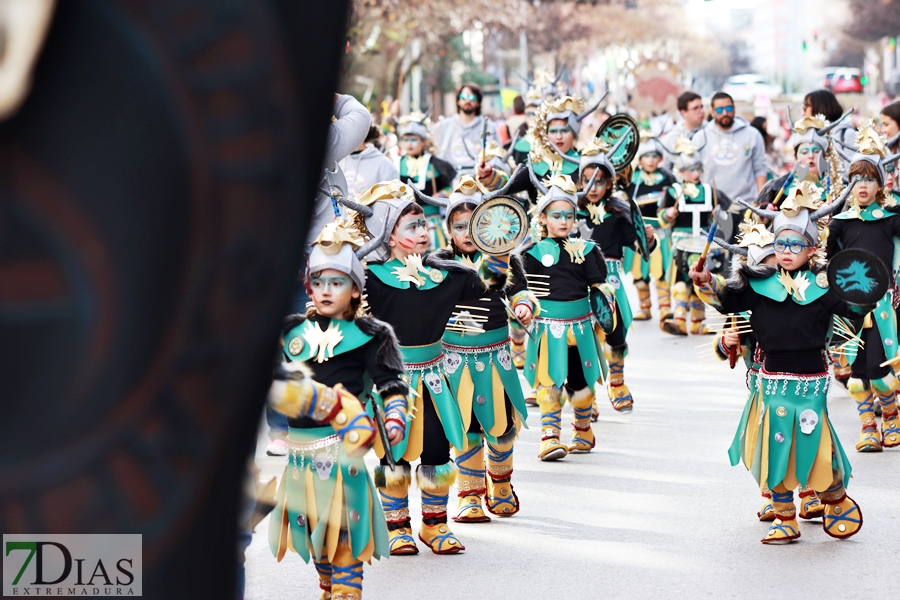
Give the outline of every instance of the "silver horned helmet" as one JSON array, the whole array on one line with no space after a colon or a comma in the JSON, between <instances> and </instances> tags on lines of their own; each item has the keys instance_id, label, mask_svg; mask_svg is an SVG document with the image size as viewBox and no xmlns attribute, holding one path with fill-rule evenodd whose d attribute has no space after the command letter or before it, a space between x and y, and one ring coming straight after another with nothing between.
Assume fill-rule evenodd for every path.
<instances>
[{"instance_id":1,"label":"silver horned helmet","mask_svg":"<svg viewBox=\"0 0 900 600\"><path fill-rule=\"evenodd\" d=\"M803 208L797 210L795 216L789 216L783 211L774 211L761 209L742 200L737 200L743 205L759 216L772 221L772 231L775 236L785 230L791 230L801 234L812 244L817 244L819 239L817 221L840 210L851 193L854 186L860 180L857 175L849 184L838 199L813 211Z\"/></svg>"}]
</instances>

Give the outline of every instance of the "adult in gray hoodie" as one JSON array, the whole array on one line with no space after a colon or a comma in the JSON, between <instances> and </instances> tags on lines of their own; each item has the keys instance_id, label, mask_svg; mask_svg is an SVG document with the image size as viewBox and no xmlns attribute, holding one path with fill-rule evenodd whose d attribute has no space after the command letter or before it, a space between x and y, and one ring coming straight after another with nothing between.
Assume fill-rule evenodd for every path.
<instances>
[{"instance_id":1,"label":"adult in gray hoodie","mask_svg":"<svg viewBox=\"0 0 900 600\"><path fill-rule=\"evenodd\" d=\"M701 154L703 165L703 183L715 181L716 187L733 200L742 199L752 202L766 182L765 144L760 133L742 118L735 116L734 100L725 92L716 92L711 99L711 111L713 118L693 139L703 144L702 135L707 138Z\"/></svg>"},{"instance_id":2,"label":"adult in gray hoodie","mask_svg":"<svg viewBox=\"0 0 900 600\"><path fill-rule=\"evenodd\" d=\"M677 98L677 106L681 119L674 127L661 136L660 140L666 149L674 149L676 142L682 135L690 139L703 128L705 115L701 96L692 91L686 91ZM674 156L664 153L661 166L667 169L671 169L674 163Z\"/></svg>"},{"instance_id":3,"label":"adult in gray hoodie","mask_svg":"<svg viewBox=\"0 0 900 600\"><path fill-rule=\"evenodd\" d=\"M347 189L350 198L354 199L374 184L399 178L399 172L394 163L381 152L374 144L380 136L379 127L372 125L364 143L348 156L341 160L339 164L347 181Z\"/></svg>"},{"instance_id":4,"label":"adult in gray hoodie","mask_svg":"<svg viewBox=\"0 0 900 600\"><path fill-rule=\"evenodd\" d=\"M481 104L483 96L481 89L475 84L467 83L460 87L457 94L457 114L442 120L434 126L432 135L436 148L434 155L450 164L457 169L459 175L473 173L477 160L482 148L482 135L485 122L487 120L487 141L497 141L495 124L481 114Z\"/></svg>"},{"instance_id":5,"label":"adult in gray hoodie","mask_svg":"<svg viewBox=\"0 0 900 600\"><path fill-rule=\"evenodd\" d=\"M324 172L319 187L328 190L331 185L337 185L346 196L346 182L338 163L363 143L371 125L371 117L368 110L351 95L335 94L334 113L335 120L330 123L323 164ZM316 197L307 235L309 243L317 237L325 225L335 219L331 198L320 191Z\"/></svg>"}]
</instances>

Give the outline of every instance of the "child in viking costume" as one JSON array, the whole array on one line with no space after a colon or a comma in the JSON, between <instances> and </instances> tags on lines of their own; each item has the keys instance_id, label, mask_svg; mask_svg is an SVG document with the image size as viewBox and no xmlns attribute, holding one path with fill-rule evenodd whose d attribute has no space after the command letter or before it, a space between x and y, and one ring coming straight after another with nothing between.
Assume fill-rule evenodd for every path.
<instances>
[{"instance_id":1,"label":"child in viking costume","mask_svg":"<svg viewBox=\"0 0 900 600\"><path fill-rule=\"evenodd\" d=\"M671 256L671 248L664 231L660 230L658 234L660 242L655 253L648 262L629 249L624 256L624 267L633 273L639 301L639 310L634 313L634 320L647 320L651 319L651 295L649 285L651 278L655 281L659 306L660 328L672 315L670 288L669 282L665 278L664 270ZM631 183L625 190L626 194L635 200L645 218L652 222L657 219L657 212L666 191L674 182L670 176L662 172L659 167L662 160L664 148L656 138L649 136L649 132L641 130L641 141L636 155L639 165L633 174Z\"/></svg>"},{"instance_id":2,"label":"child in viking costume","mask_svg":"<svg viewBox=\"0 0 900 600\"><path fill-rule=\"evenodd\" d=\"M861 342L854 356L850 358L852 372L847 388L852 398L856 401L861 425L860 439L855 448L861 452L880 452L883 447L900 447L900 416L895 393L900 385L893 371L900 365L898 350L897 317L892 304L894 292L889 290L868 317L860 333ZM857 176L861 178L855 188L850 208L834 217L829 225L828 247L830 253L849 248L861 248L874 254L896 274L900 252L900 215L885 209L883 187L886 180L885 165L894 162L900 155L885 158L886 148L884 140L870 121L861 127L856 140L858 149L851 162L849 173L851 178ZM874 408L875 400L881 404L882 431L879 435Z\"/></svg>"},{"instance_id":3,"label":"child in viking costume","mask_svg":"<svg viewBox=\"0 0 900 600\"><path fill-rule=\"evenodd\" d=\"M764 186L758 195L755 204L764 207L784 198L804 181L812 182L821 190L822 198L840 195L841 182L840 171L840 155L833 151L829 151L829 139L826 135L841 123L852 112L852 108L833 123L829 123L823 116L805 117L793 123L791 127L793 134L792 142L796 164L791 172L770 181Z\"/></svg>"},{"instance_id":4,"label":"child in viking costume","mask_svg":"<svg viewBox=\"0 0 900 600\"><path fill-rule=\"evenodd\" d=\"M568 237L574 228L579 201L587 193L579 193L572 179L563 175L555 176L545 185L529 170L533 185L543 194L535 212L546 237L523 246L516 252L524 261L524 283L541 301L541 314L534 318L533 339L528 346L525 371L526 379L535 390L542 421L542 438L538 457L545 461L559 460L570 452L590 452L595 444L591 423L594 384L600 382L607 376L607 365L595 327L596 322L608 336L615 330L615 302L612 288L606 283L607 267L602 252L593 241ZM572 443L567 446L559 441L564 387L574 412ZM594 183L592 179L585 188L590 190Z\"/></svg>"},{"instance_id":5,"label":"child in viking costume","mask_svg":"<svg viewBox=\"0 0 900 600\"><path fill-rule=\"evenodd\" d=\"M481 263L483 279L476 271L456 261L441 260L425 253L428 245L427 227L421 207L407 196L407 187L396 180L376 186L361 198L359 203L344 201L346 206L356 211L364 220L377 260L368 262L367 301L373 315L391 324L397 335L415 407L407 438L393 450L397 463L396 470L386 467L386 460L376 469L375 484L380 494L388 523L391 555L418 554L418 549L413 538L408 505L408 489L411 479L410 461L421 459L416 474L422 497L422 524L418 536L435 554L455 554L465 549L447 525L447 508L450 488L457 478L457 469L450 459L450 446L465 452L472 411L461 412L446 372L441 338L457 304L468 304L484 296L486 287L505 277L508 264L502 258L490 257Z\"/></svg>"},{"instance_id":6,"label":"child in viking costume","mask_svg":"<svg viewBox=\"0 0 900 600\"><path fill-rule=\"evenodd\" d=\"M715 353L720 359L729 361L731 368L735 367L738 357L742 359L747 369L746 381L749 392L740 423L728 452L732 466L736 466L745 456L744 465L750 470L752 465L752 454L757 433L749 430L756 426L760 409L759 371L764 361L764 353L757 343L747 312L727 316L722 328L717 334L714 340ZM741 227L743 234L737 247L716 238L716 243L732 252L735 258L734 268L740 271L745 278L766 277L770 271L764 267L778 264L773 245L775 238L762 224L744 223ZM808 485L800 490L799 516L807 520L821 518L825 508L812 488ZM757 514L759 521L768 522L776 520L771 491L764 485L760 490L763 504Z\"/></svg>"},{"instance_id":7,"label":"child in viking costume","mask_svg":"<svg viewBox=\"0 0 900 600\"><path fill-rule=\"evenodd\" d=\"M412 113L400 118L397 132L399 143L404 154L400 157L397 165L402 182L430 196L445 196L449 194L457 170L449 163L432 155L427 149L431 144L429 129L429 118L424 113ZM447 242L439 207L432 205L422 205L428 225L430 238L429 251L446 246Z\"/></svg>"},{"instance_id":8,"label":"child in viking costume","mask_svg":"<svg viewBox=\"0 0 900 600\"><path fill-rule=\"evenodd\" d=\"M696 250L678 248L680 242L688 238L702 242L705 235L703 231L713 224L716 201L723 211L730 206L730 200L723 194L715 193L710 185L699 183L704 169L698 150L687 137L682 136L677 141L673 152L675 156L674 165L682 179L681 183L673 182L661 199L658 214L659 223L666 231L664 237L670 241L672 250L666 265L666 278L671 287L674 312L662 322L663 331L675 335L704 335L710 332L704 324L705 308L699 297L695 294L688 273L688 262ZM686 322L690 315L690 327Z\"/></svg>"},{"instance_id":9,"label":"child in viking costume","mask_svg":"<svg viewBox=\"0 0 900 600\"><path fill-rule=\"evenodd\" d=\"M829 287L827 277L815 261L820 241L817 220L841 208L845 195L833 203L812 211L802 207L788 213L752 209L760 216L773 220L774 246L778 266L761 266L751 279L739 269L729 281L692 265L690 275L702 300L724 314L751 311L749 321L764 356L756 382L758 414L743 414L740 430L745 430L741 453L761 488L770 488L776 518L762 543L788 542L801 537L792 492L798 485L815 489L824 505L823 529L831 537L845 538L854 535L863 526L860 507L845 493L852 469L828 417L827 392L829 381L826 351L833 315L858 316L859 308L844 304Z\"/></svg>"},{"instance_id":10,"label":"child in viking costume","mask_svg":"<svg viewBox=\"0 0 900 600\"><path fill-rule=\"evenodd\" d=\"M614 191L616 171L608 156L614 155L620 145L626 141L626 136L622 136L616 145L606 152L590 140L582 151L579 172L579 185L586 194L579 202L580 234L583 239L590 240L599 248L604 256L608 273L607 281L615 291L616 305L616 329L608 336L601 336L609 368L607 391L612 407L619 412L631 412L633 405L633 396L624 381L624 367L627 351L626 336L632 321L632 312L624 285L622 259L625 250L635 251L639 242L629 203L622 192ZM651 251L656 248L656 240L652 227L645 225L643 234ZM589 188L585 187L591 180L594 184ZM592 420L596 420L596 415L592 415Z\"/></svg>"},{"instance_id":11,"label":"child in viking costume","mask_svg":"<svg viewBox=\"0 0 900 600\"><path fill-rule=\"evenodd\" d=\"M514 286L510 277L496 279L480 298L457 305L454 315L443 336L444 369L462 413L471 414L465 450L455 450L455 461L460 474L457 479L458 507L453 520L459 522L490 522L482 506L482 498L486 497L487 511L502 518L519 512L519 502L511 483L513 468L513 444L521 423L527 418L527 410L518 375L513 365L509 342L509 322L511 316L527 327L539 303L521 282L525 277L517 278L518 287ZM469 239L469 222L473 211L489 192L470 177L464 177L446 202L447 227L451 237L450 247L434 253L436 259L459 262L477 270L483 258ZM511 261L512 271L521 270L519 261ZM485 441L487 446L487 478L485 467Z\"/></svg>"},{"instance_id":12,"label":"child in viking costume","mask_svg":"<svg viewBox=\"0 0 900 600\"><path fill-rule=\"evenodd\" d=\"M389 554L388 532L375 488L361 457L376 440L374 427L358 398L368 396L374 385L384 405L386 430L392 444L400 443L406 432L408 387L402 379L403 365L396 339L389 325L372 318L355 318L365 281L363 267L354 252L354 235L331 223L316 242L308 259L307 282L314 306L306 315L290 315L284 323L283 356L288 365L279 368L270 393L270 404L288 416L288 463L276 496L277 506L270 520L269 539L272 552L280 562L288 548L298 553L307 563L311 557L317 569L324 598L353 600L361 599L363 562ZM312 372L304 379L303 364Z\"/></svg>"}]
</instances>

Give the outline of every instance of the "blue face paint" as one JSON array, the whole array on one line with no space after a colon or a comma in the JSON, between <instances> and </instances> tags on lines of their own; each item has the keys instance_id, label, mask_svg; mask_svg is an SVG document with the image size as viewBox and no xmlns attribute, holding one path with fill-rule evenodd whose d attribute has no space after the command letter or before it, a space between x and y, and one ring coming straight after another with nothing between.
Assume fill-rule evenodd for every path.
<instances>
[{"instance_id":1,"label":"blue face paint","mask_svg":"<svg viewBox=\"0 0 900 600\"><path fill-rule=\"evenodd\" d=\"M574 222L575 218L575 212L571 210L551 210L546 212L548 220L558 223L571 221Z\"/></svg>"},{"instance_id":2,"label":"blue face paint","mask_svg":"<svg viewBox=\"0 0 900 600\"><path fill-rule=\"evenodd\" d=\"M310 287L314 290L320 290L329 289L333 291L342 291L349 288L352 284L351 279L346 276L327 276L317 275L312 277L310 283Z\"/></svg>"}]
</instances>

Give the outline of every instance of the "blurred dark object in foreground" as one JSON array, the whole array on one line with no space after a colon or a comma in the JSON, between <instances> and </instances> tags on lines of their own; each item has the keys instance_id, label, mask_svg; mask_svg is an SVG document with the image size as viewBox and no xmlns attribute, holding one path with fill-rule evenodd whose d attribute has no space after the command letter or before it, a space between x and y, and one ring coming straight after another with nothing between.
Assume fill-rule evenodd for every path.
<instances>
[{"instance_id":1,"label":"blurred dark object in foreground","mask_svg":"<svg viewBox=\"0 0 900 600\"><path fill-rule=\"evenodd\" d=\"M272 349L302 251L344 45L346 0L68 0L58 3L30 93L17 114L0 124L0 451L0 522L5 533L143 533L145 598L233 598L236 515L247 456L255 437L271 370Z\"/></svg>"}]
</instances>

